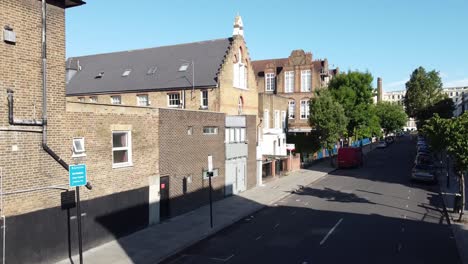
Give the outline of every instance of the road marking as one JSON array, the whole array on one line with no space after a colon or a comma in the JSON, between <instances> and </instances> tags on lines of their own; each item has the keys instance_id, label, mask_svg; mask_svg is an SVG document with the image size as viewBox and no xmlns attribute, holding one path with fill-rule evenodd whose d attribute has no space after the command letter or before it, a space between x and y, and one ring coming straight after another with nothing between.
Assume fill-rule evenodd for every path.
<instances>
[{"instance_id":1,"label":"road marking","mask_svg":"<svg viewBox=\"0 0 468 264\"><path fill-rule=\"evenodd\" d=\"M279 223L275 225L274 228L275 230L280 224Z\"/></svg>"},{"instance_id":2,"label":"road marking","mask_svg":"<svg viewBox=\"0 0 468 264\"><path fill-rule=\"evenodd\" d=\"M234 254L233 254L229 256L228 257L223 259L219 258L210 258L210 259L218 261L225 262L229 261L230 259L234 257Z\"/></svg>"},{"instance_id":3,"label":"road marking","mask_svg":"<svg viewBox=\"0 0 468 264\"><path fill-rule=\"evenodd\" d=\"M258 240L262 238L262 235L258 236L255 240Z\"/></svg>"},{"instance_id":4,"label":"road marking","mask_svg":"<svg viewBox=\"0 0 468 264\"><path fill-rule=\"evenodd\" d=\"M404 232L405 230L403 226L401 229L401 232Z\"/></svg>"},{"instance_id":5,"label":"road marking","mask_svg":"<svg viewBox=\"0 0 468 264\"><path fill-rule=\"evenodd\" d=\"M402 244L400 242L398 245L398 252L400 252L402 248Z\"/></svg>"},{"instance_id":6,"label":"road marking","mask_svg":"<svg viewBox=\"0 0 468 264\"><path fill-rule=\"evenodd\" d=\"M406 205L406 208L408 208L408 205Z\"/></svg>"},{"instance_id":7,"label":"road marking","mask_svg":"<svg viewBox=\"0 0 468 264\"><path fill-rule=\"evenodd\" d=\"M290 214L293 215L297 214L296 213L296 211L294 211Z\"/></svg>"},{"instance_id":8,"label":"road marking","mask_svg":"<svg viewBox=\"0 0 468 264\"><path fill-rule=\"evenodd\" d=\"M410 196L408 196L408 201L410 198Z\"/></svg>"},{"instance_id":9,"label":"road marking","mask_svg":"<svg viewBox=\"0 0 468 264\"><path fill-rule=\"evenodd\" d=\"M322 240L320 243L320 245L323 245L331 234L332 234L339 224L342 222L343 218L341 218L333 227Z\"/></svg>"},{"instance_id":10,"label":"road marking","mask_svg":"<svg viewBox=\"0 0 468 264\"><path fill-rule=\"evenodd\" d=\"M305 206L308 206L309 204L309 202L307 202L306 201Z\"/></svg>"},{"instance_id":11,"label":"road marking","mask_svg":"<svg viewBox=\"0 0 468 264\"><path fill-rule=\"evenodd\" d=\"M300 199L296 199L296 202L300 202L301 200Z\"/></svg>"}]
</instances>

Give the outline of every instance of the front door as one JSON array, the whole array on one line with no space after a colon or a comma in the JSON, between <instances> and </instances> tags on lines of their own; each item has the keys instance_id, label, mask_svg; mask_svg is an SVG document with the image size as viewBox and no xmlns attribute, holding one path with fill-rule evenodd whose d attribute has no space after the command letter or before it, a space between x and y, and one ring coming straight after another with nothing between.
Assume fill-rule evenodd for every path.
<instances>
[{"instance_id":1,"label":"front door","mask_svg":"<svg viewBox=\"0 0 468 264\"><path fill-rule=\"evenodd\" d=\"M170 214L169 199L169 176L164 176L160 178L160 215L161 219L168 218Z\"/></svg>"},{"instance_id":2,"label":"front door","mask_svg":"<svg viewBox=\"0 0 468 264\"><path fill-rule=\"evenodd\" d=\"M237 190L238 192L242 192L246 190L246 159L244 158L239 158L237 164L237 169L236 180Z\"/></svg>"}]
</instances>

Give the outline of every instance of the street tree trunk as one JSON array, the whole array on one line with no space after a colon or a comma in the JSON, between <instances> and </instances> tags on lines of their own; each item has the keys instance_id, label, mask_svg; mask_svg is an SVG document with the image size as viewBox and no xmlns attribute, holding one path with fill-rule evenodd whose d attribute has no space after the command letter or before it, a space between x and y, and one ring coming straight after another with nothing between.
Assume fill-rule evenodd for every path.
<instances>
[{"instance_id":1,"label":"street tree trunk","mask_svg":"<svg viewBox=\"0 0 468 264\"><path fill-rule=\"evenodd\" d=\"M458 221L462 221L463 216L465 207L465 186L464 177L464 173L463 171L459 171L460 179L460 185L461 203L461 208L459 213L459 217Z\"/></svg>"}]
</instances>

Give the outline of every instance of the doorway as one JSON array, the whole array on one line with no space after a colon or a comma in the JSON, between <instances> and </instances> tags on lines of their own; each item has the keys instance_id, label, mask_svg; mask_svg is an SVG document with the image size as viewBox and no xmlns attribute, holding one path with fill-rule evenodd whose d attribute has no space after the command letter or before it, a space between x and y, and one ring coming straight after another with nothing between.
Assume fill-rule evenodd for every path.
<instances>
[{"instance_id":1,"label":"doorway","mask_svg":"<svg viewBox=\"0 0 468 264\"><path fill-rule=\"evenodd\" d=\"M162 176L160 179L160 215L161 219L169 218L170 214L169 193L169 176Z\"/></svg>"}]
</instances>

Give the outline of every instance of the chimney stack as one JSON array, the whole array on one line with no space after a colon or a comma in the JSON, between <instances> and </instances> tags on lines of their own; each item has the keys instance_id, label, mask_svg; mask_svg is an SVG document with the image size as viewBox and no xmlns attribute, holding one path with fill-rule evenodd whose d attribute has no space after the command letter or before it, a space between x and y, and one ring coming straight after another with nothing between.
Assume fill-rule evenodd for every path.
<instances>
[{"instance_id":1,"label":"chimney stack","mask_svg":"<svg viewBox=\"0 0 468 264\"><path fill-rule=\"evenodd\" d=\"M377 102L382 102L383 95L382 84L382 78L378 77L377 80Z\"/></svg>"}]
</instances>

